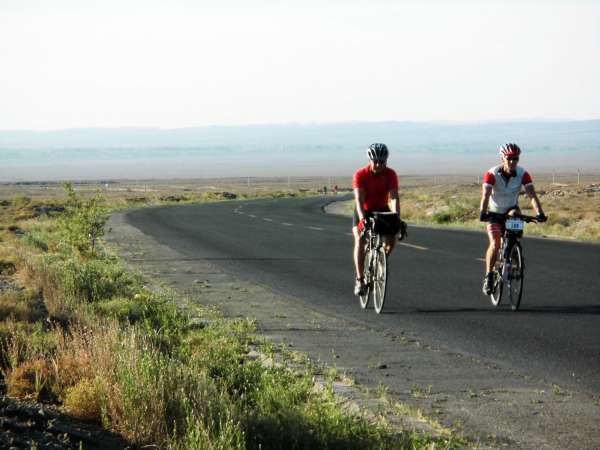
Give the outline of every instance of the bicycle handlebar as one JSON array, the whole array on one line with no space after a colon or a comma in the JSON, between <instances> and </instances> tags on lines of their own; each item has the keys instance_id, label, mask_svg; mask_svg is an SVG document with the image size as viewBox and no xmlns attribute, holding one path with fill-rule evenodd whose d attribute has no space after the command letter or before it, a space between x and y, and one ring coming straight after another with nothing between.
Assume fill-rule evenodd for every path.
<instances>
[{"instance_id":1,"label":"bicycle handlebar","mask_svg":"<svg viewBox=\"0 0 600 450\"><path fill-rule=\"evenodd\" d=\"M511 216L507 216L507 218L513 217L521 219L524 221L528 223L532 222L535 223L539 223L539 220L534 216L530 216L517 213Z\"/></svg>"},{"instance_id":2,"label":"bicycle handlebar","mask_svg":"<svg viewBox=\"0 0 600 450\"><path fill-rule=\"evenodd\" d=\"M511 215L505 214L507 213L502 213L488 212L491 216L495 216L500 217L507 219L512 217L521 219L526 222L529 223L533 222L534 223L538 223L540 222L537 217L533 216L525 215L519 213L515 213Z\"/></svg>"}]
</instances>

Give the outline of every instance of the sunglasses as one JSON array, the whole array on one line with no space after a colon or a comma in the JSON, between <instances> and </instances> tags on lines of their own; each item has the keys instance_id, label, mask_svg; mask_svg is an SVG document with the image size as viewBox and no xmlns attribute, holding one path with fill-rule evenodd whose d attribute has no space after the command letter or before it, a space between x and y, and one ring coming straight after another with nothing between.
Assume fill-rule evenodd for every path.
<instances>
[{"instance_id":1,"label":"sunglasses","mask_svg":"<svg viewBox=\"0 0 600 450\"><path fill-rule=\"evenodd\" d=\"M519 157L506 157L507 161L514 162L512 161L517 162L519 161Z\"/></svg>"}]
</instances>

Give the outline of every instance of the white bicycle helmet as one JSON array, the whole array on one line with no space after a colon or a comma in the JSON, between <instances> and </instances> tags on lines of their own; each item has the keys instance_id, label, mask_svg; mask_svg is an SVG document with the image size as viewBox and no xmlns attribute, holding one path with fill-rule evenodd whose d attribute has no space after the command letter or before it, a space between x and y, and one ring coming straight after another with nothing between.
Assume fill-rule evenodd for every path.
<instances>
[{"instance_id":1,"label":"white bicycle helmet","mask_svg":"<svg viewBox=\"0 0 600 450\"><path fill-rule=\"evenodd\" d=\"M521 154L521 150L517 144L513 143L508 143L503 145L500 148L500 155L506 157L517 157Z\"/></svg>"}]
</instances>

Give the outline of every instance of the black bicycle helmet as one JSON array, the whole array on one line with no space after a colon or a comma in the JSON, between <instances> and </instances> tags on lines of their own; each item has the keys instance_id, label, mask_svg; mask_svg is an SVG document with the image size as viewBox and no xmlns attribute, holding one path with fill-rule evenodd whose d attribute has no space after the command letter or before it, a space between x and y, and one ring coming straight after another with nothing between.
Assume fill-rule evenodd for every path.
<instances>
[{"instance_id":1,"label":"black bicycle helmet","mask_svg":"<svg viewBox=\"0 0 600 450\"><path fill-rule=\"evenodd\" d=\"M382 143L374 143L369 146L367 150L367 154L368 158L372 161L383 161L387 160L389 153L388 149L386 145Z\"/></svg>"}]
</instances>

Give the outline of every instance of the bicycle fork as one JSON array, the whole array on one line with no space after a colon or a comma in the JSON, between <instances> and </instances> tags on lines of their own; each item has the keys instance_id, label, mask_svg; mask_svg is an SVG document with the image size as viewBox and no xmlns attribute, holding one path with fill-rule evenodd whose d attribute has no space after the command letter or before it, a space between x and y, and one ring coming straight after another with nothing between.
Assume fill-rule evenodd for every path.
<instances>
[{"instance_id":1,"label":"bicycle fork","mask_svg":"<svg viewBox=\"0 0 600 450\"><path fill-rule=\"evenodd\" d=\"M374 280L375 272L376 259L377 255L375 250L377 249L379 243L378 240L373 239L370 244L367 250L369 255L368 262L368 269L367 271L368 275L368 279L364 281L369 285L373 285L372 284Z\"/></svg>"},{"instance_id":2,"label":"bicycle fork","mask_svg":"<svg viewBox=\"0 0 600 450\"><path fill-rule=\"evenodd\" d=\"M374 263L375 265L374 257L374 253L375 253L372 248L369 249L368 268L368 280L366 280L369 285L372 285L374 274Z\"/></svg>"}]
</instances>

